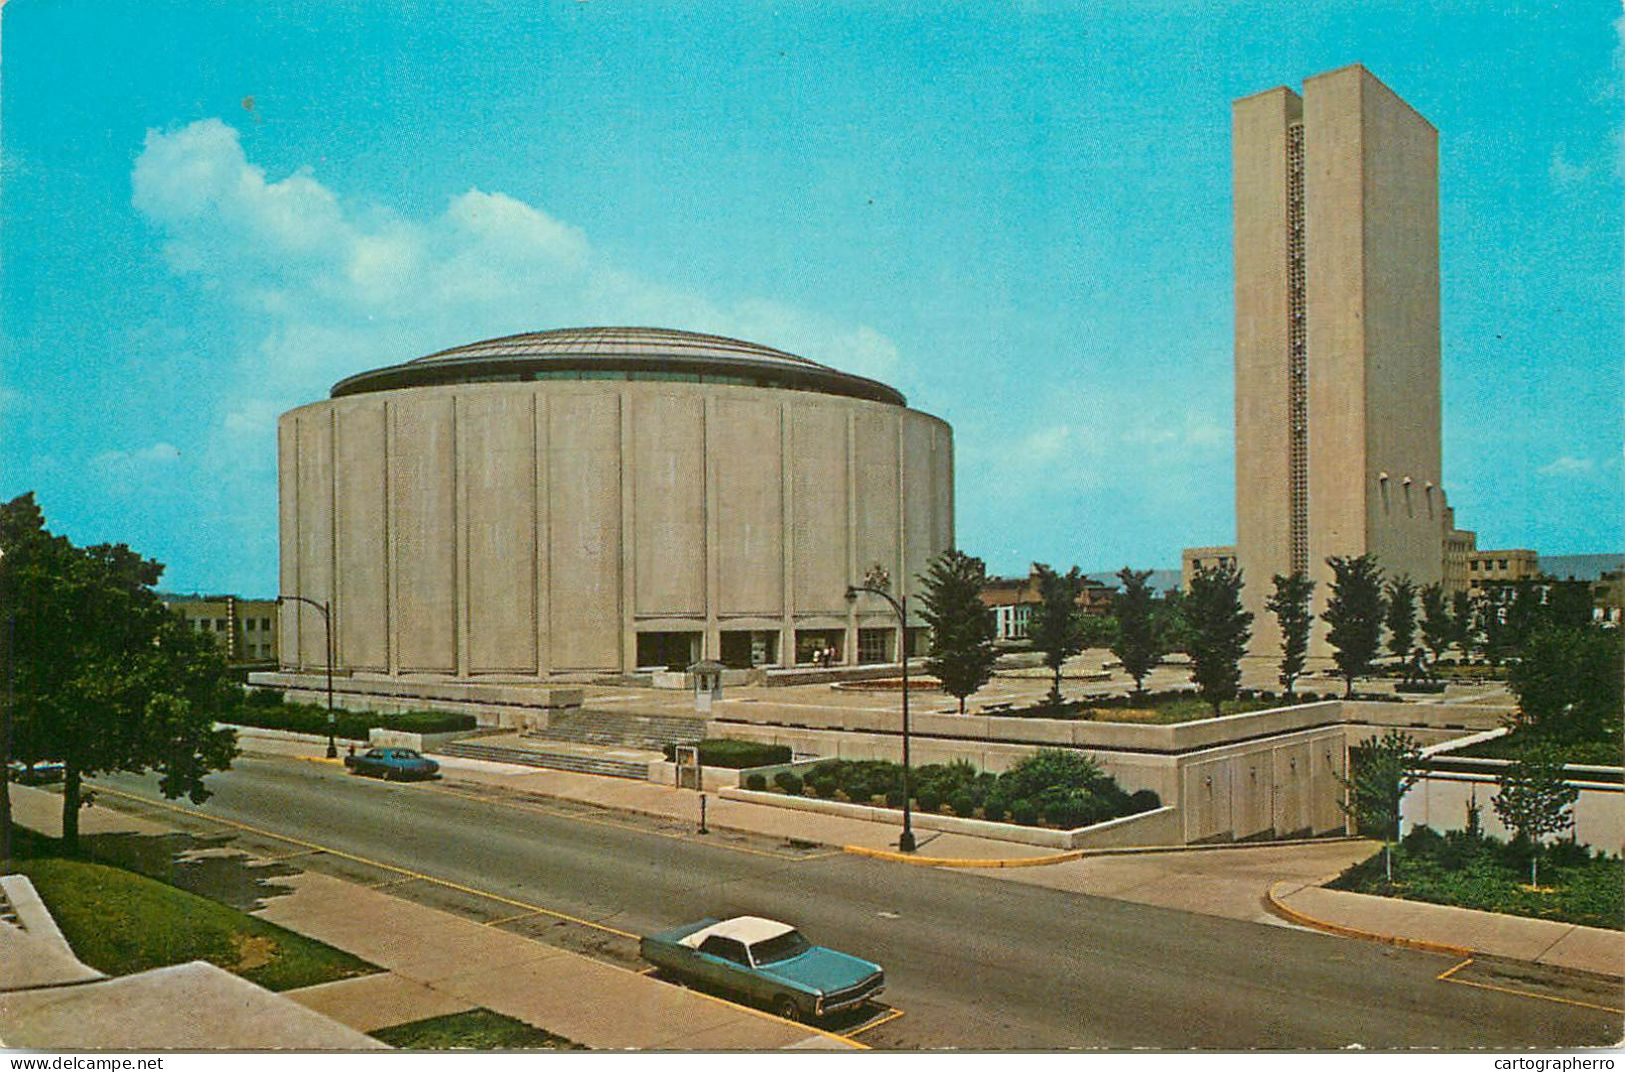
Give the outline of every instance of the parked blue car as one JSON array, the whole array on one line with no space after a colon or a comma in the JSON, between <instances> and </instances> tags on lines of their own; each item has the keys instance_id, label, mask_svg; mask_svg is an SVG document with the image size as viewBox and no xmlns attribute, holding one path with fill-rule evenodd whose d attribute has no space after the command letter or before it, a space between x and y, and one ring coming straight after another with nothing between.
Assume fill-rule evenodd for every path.
<instances>
[{"instance_id":1,"label":"parked blue car","mask_svg":"<svg viewBox=\"0 0 1625 1072\"><path fill-rule=\"evenodd\" d=\"M401 747L374 747L363 753L346 755L343 764L354 773L377 776L387 780L400 779L434 778L439 770L439 764L423 756L414 749Z\"/></svg>"},{"instance_id":2,"label":"parked blue car","mask_svg":"<svg viewBox=\"0 0 1625 1072\"><path fill-rule=\"evenodd\" d=\"M723 921L710 918L641 939L641 957L673 977L728 994L736 999L767 1007L782 1018L798 1022L816 1020L867 1002L884 990L884 972L878 964L812 944L792 926L758 917L743 916Z\"/></svg>"}]
</instances>

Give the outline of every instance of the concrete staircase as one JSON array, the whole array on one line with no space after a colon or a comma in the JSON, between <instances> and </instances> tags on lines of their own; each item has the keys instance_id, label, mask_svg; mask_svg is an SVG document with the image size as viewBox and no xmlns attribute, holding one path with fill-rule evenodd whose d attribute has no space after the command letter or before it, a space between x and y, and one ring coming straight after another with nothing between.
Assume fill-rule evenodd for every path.
<instances>
[{"instance_id":1,"label":"concrete staircase","mask_svg":"<svg viewBox=\"0 0 1625 1072\"><path fill-rule=\"evenodd\" d=\"M573 742L581 744L616 745L660 751L668 744L692 743L704 738L706 721L701 718L641 715L618 712L581 709L550 712L547 727L525 731L525 738Z\"/></svg>"},{"instance_id":2,"label":"concrete staircase","mask_svg":"<svg viewBox=\"0 0 1625 1072\"><path fill-rule=\"evenodd\" d=\"M583 773L640 780L648 780L648 763L631 761L581 753L483 744L459 740L440 746L436 751L445 755Z\"/></svg>"}]
</instances>

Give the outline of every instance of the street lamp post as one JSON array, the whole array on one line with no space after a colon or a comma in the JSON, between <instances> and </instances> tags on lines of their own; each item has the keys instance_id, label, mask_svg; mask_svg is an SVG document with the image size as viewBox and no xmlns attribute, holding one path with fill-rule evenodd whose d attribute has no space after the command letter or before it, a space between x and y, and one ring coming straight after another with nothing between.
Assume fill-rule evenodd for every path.
<instances>
[{"instance_id":1,"label":"street lamp post","mask_svg":"<svg viewBox=\"0 0 1625 1072\"><path fill-rule=\"evenodd\" d=\"M878 568L869 571L864 584L847 586L846 599L854 603L862 592L880 596L889 603L898 616L900 627L899 641L902 676L902 703L903 828L898 841L899 851L912 853L916 848L916 841L912 830L911 815L909 692L907 639L908 622L905 593L900 599L892 597L884 588L890 583L885 571Z\"/></svg>"},{"instance_id":2,"label":"street lamp post","mask_svg":"<svg viewBox=\"0 0 1625 1072\"><path fill-rule=\"evenodd\" d=\"M326 655L325 662L328 740L326 754L327 758L336 758L335 723L333 681L333 671L334 651L333 647L329 604L325 601L319 602L310 598L296 595L279 595L275 601L280 605L288 601L295 601L309 605L321 613L324 626L325 650Z\"/></svg>"}]
</instances>

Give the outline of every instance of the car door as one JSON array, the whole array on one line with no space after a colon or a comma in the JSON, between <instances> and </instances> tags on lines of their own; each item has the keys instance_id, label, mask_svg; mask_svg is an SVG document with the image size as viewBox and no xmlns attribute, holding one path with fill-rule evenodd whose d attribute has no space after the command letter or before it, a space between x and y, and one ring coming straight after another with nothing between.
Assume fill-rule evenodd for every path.
<instances>
[{"instance_id":1,"label":"car door","mask_svg":"<svg viewBox=\"0 0 1625 1072\"><path fill-rule=\"evenodd\" d=\"M718 935L712 935L704 940L697 951L697 959L702 965L702 977L709 983L736 995L755 996L755 979L744 944L737 940Z\"/></svg>"}]
</instances>

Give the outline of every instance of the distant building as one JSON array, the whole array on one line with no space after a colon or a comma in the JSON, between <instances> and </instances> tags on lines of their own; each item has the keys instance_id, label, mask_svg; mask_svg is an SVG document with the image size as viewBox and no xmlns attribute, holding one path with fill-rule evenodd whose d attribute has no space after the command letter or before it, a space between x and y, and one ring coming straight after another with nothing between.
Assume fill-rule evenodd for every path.
<instances>
[{"instance_id":1,"label":"distant building","mask_svg":"<svg viewBox=\"0 0 1625 1072\"><path fill-rule=\"evenodd\" d=\"M1594 617L1597 621L1619 625L1625 622L1625 569L1603 571L1600 579L1593 586L1593 599Z\"/></svg>"},{"instance_id":2,"label":"distant building","mask_svg":"<svg viewBox=\"0 0 1625 1072\"><path fill-rule=\"evenodd\" d=\"M1443 588L1447 593L1470 592L1470 557L1476 550L1476 535L1475 531L1456 528L1454 522L1454 509L1446 506L1444 511Z\"/></svg>"},{"instance_id":3,"label":"distant building","mask_svg":"<svg viewBox=\"0 0 1625 1072\"><path fill-rule=\"evenodd\" d=\"M1469 590L1476 593L1490 585L1537 579L1541 576L1539 556L1533 549L1509 549L1505 550L1476 550L1468 555Z\"/></svg>"},{"instance_id":4,"label":"distant building","mask_svg":"<svg viewBox=\"0 0 1625 1072\"><path fill-rule=\"evenodd\" d=\"M188 596L163 596L164 605L183 619L191 629L212 635L224 650L230 663L273 663L277 658L277 605L275 600L249 600L230 595Z\"/></svg>"},{"instance_id":5,"label":"distant building","mask_svg":"<svg viewBox=\"0 0 1625 1072\"><path fill-rule=\"evenodd\" d=\"M1439 271L1437 133L1430 123L1360 65L1307 78L1301 94L1281 86L1233 102L1232 121L1235 300L1235 372L1237 561L1245 577L1244 604L1254 614L1253 653L1266 655L1279 649L1278 627L1264 608L1272 575L1303 572L1316 582L1311 655L1330 653L1321 621L1332 580L1327 557L1373 554L1390 577L1405 574L1419 585L1442 581L1446 500L1441 484Z\"/></svg>"},{"instance_id":6,"label":"distant building","mask_svg":"<svg viewBox=\"0 0 1625 1072\"><path fill-rule=\"evenodd\" d=\"M982 601L994 618L996 639L1001 640L1020 640L1028 638L1033 611L1042 601L1037 571L1033 570L1027 577L993 577L988 579L981 593ZM1086 576L1077 604L1086 614L1103 615L1109 612L1114 587Z\"/></svg>"},{"instance_id":7,"label":"distant building","mask_svg":"<svg viewBox=\"0 0 1625 1072\"><path fill-rule=\"evenodd\" d=\"M1200 570L1214 567L1235 569L1237 565L1236 547L1232 546L1187 547L1182 552L1181 575L1181 587L1185 592L1189 592L1193 576Z\"/></svg>"}]
</instances>

